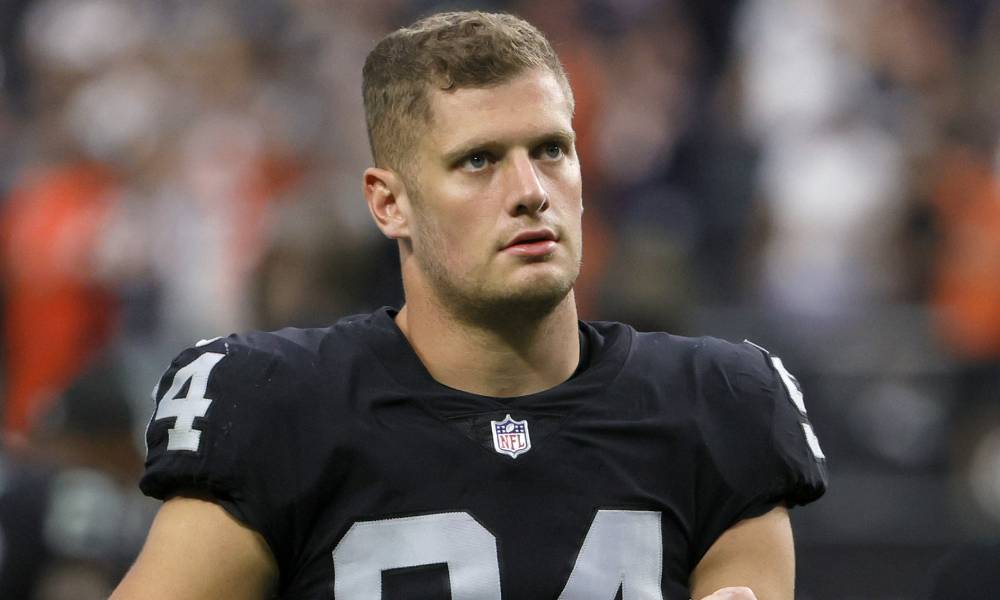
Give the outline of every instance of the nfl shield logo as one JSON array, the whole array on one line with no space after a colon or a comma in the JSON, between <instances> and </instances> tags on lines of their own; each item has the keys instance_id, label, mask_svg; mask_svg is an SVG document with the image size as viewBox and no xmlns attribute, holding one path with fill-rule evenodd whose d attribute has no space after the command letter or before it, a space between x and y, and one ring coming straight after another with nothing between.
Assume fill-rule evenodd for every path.
<instances>
[{"instance_id":1,"label":"nfl shield logo","mask_svg":"<svg viewBox=\"0 0 1000 600\"><path fill-rule=\"evenodd\" d=\"M514 458L530 450L531 446L528 428L528 424L526 420L519 421L512 419L508 413L503 421L491 421L494 449L499 453L508 455Z\"/></svg>"}]
</instances>

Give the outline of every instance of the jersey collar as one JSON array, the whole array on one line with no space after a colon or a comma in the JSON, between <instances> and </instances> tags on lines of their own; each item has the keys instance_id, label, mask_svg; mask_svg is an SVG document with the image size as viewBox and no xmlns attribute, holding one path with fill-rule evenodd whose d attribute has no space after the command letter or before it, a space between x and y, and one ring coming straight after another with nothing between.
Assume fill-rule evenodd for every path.
<instances>
[{"instance_id":1,"label":"jersey collar","mask_svg":"<svg viewBox=\"0 0 1000 600\"><path fill-rule=\"evenodd\" d=\"M498 398L483 396L451 388L435 380L427 370L394 320L398 310L391 307L383 307L370 315L368 320L372 335L366 336L367 344L377 360L395 381L414 395L419 393L458 395L511 405L527 402L532 403L545 399L574 398L597 392L611 384L620 372L631 349L634 332L630 327L617 323L579 321L581 348L586 353L581 355L581 364L569 379L552 388L528 395L508 398Z\"/></svg>"}]
</instances>

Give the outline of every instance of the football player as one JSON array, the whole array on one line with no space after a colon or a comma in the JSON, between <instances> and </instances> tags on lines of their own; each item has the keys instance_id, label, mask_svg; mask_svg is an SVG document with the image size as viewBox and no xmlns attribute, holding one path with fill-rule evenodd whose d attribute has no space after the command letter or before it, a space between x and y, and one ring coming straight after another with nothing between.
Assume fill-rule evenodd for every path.
<instances>
[{"instance_id":1,"label":"football player","mask_svg":"<svg viewBox=\"0 0 1000 600\"><path fill-rule=\"evenodd\" d=\"M350 318L324 329L257 332L201 342L180 354L160 380L147 436L148 454L142 490L164 501L139 558L112 598L131 598L485 599L645 600L667 598L793 598L794 552L787 508L817 499L825 489L825 460L808 422L800 391L780 359L753 345L639 332L623 324L579 322L572 292L581 261L582 186L572 123L574 95L551 44L531 25L510 15L468 12L433 15L382 39L365 61L363 90L374 163L363 175L363 191L376 226L399 246L406 304Z\"/></svg>"}]
</instances>

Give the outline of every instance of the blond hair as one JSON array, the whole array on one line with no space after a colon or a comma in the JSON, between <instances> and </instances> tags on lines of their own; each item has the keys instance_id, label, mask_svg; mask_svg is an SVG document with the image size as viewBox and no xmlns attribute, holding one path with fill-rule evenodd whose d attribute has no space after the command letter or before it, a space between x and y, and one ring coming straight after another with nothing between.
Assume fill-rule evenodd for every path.
<instances>
[{"instance_id":1,"label":"blond hair","mask_svg":"<svg viewBox=\"0 0 1000 600\"><path fill-rule=\"evenodd\" d=\"M369 139L375 165L403 171L422 130L432 119L428 90L432 87L443 90L471 87L486 87L506 82L530 69L547 68L554 74L562 87L572 111L573 96L563 67L551 45L541 32L531 24L510 14L472 11L439 13L425 18L408 27L397 30L383 38L368 55L363 70L363 95Z\"/></svg>"}]
</instances>

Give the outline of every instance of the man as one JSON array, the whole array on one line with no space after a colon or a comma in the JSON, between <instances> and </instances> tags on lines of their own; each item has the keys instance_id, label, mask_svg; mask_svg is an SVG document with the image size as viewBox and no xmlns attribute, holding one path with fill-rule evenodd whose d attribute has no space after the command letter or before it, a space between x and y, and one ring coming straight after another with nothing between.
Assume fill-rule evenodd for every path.
<instances>
[{"instance_id":1,"label":"man","mask_svg":"<svg viewBox=\"0 0 1000 600\"><path fill-rule=\"evenodd\" d=\"M797 388L780 361L752 345L636 332L623 324L578 322L572 289L581 260L581 180L571 121L574 101L565 74L550 45L534 27L509 15L450 13L430 17L384 38L366 59L364 94L375 164L364 172L364 193L377 227L399 244L406 305L344 320L327 329L257 333L201 342L176 358L155 392L159 404L149 427L144 492L165 499L139 558L113 598L379 598L525 599L792 598L794 553L786 506L811 501L823 493L826 472Z\"/></svg>"}]
</instances>

